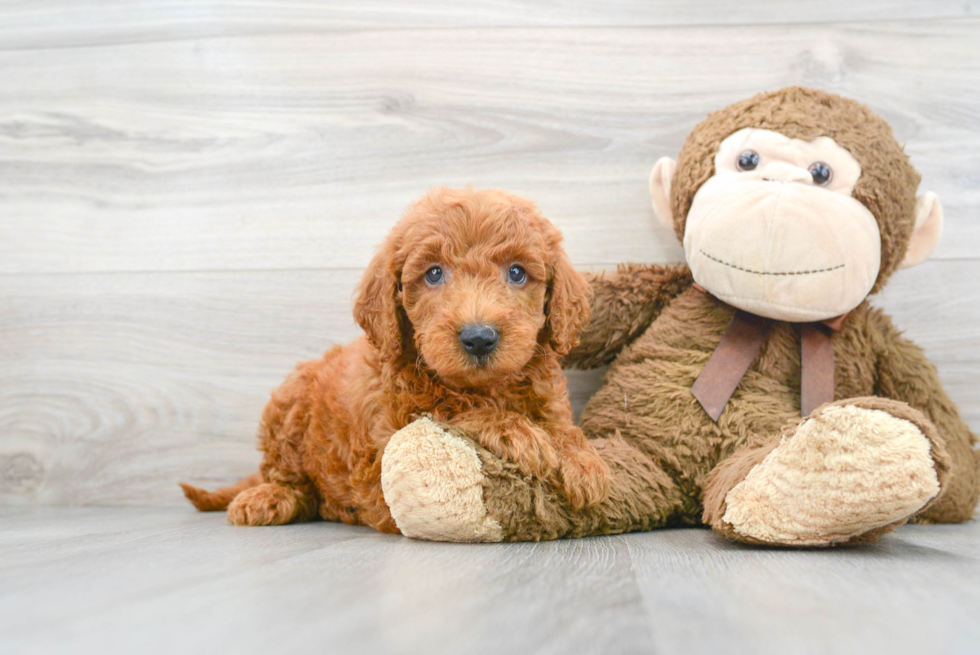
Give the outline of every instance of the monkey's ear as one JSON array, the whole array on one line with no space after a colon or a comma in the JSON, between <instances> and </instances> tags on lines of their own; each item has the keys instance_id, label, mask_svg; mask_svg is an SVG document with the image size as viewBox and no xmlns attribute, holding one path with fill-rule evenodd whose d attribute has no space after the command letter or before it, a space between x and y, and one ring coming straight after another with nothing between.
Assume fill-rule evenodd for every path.
<instances>
[{"instance_id":1,"label":"monkey's ear","mask_svg":"<svg viewBox=\"0 0 980 655\"><path fill-rule=\"evenodd\" d=\"M907 268L922 263L930 256L938 244L941 236L943 221L943 211L938 196L932 192L926 192L917 198L915 212L915 223L906 254L899 268Z\"/></svg>"},{"instance_id":2,"label":"monkey's ear","mask_svg":"<svg viewBox=\"0 0 980 655\"><path fill-rule=\"evenodd\" d=\"M677 165L676 161L668 157L663 157L655 164L650 177L650 190L653 209L659 221L670 230L674 230L674 223L671 208L671 202L670 198L672 181Z\"/></svg>"}]
</instances>

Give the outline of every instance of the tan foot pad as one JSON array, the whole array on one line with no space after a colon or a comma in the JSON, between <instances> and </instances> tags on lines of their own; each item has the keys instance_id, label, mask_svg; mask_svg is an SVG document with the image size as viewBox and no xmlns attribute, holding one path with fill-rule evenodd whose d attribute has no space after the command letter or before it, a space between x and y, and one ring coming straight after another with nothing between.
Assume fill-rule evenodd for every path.
<instances>
[{"instance_id":1,"label":"tan foot pad","mask_svg":"<svg viewBox=\"0 0 980 655\"><path fill-rule=\"evenodd\" d=\"M727 494L724 520L740 535L768 543L788 545L827 545L841 542L902 520L912 515L940 492L940 486L930 453L930 443L916 425L880 410L845 405L827 407L804 422Z\"/></svg>"},{"instance_id":2,"label":"tan foot pad","mask_svg":"<svg viewBox=\"0 0 980 655\"><path fill-rule=\"evenodd\" d=\"M445 431L429 419L423 418L415 421L393 435L385 448L382 458L382 491L397 526L405 536L429 540L461 542L494 542L502 540L502 531L498 522L488 517L483 498L483 481L482 466L475 448L466 441Z\"/></svg>"}]
</instances>

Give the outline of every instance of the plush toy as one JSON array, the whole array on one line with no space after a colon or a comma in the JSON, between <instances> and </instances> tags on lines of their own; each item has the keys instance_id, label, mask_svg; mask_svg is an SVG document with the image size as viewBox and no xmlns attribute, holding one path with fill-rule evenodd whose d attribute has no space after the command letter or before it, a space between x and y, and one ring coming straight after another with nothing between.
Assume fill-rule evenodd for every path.
<instances>
[{"instance_id":1,"label":"plush toy","mask_svg":"<svg viewBox=\"0 0 980 655\"><path fill-rule=\"evenodd\" d=\"M394 520L403 533L418 538L464 540L537 540L644 530L664 526L705 524L729 539L756 544L818 546L869 541L905 522L958 522L970 519L977 501L980 463L975 439L941 386L935 368L865 297L881 289L897 269L924 261L939 241L943 212L934 193L915 194L920 179L883 119L858 102L820 91L794 87L755 96L709 115L688 137L676 164L665 157L652 170L651 189L655 212L683 241L688 266L628 265L591 279L595 294L591 320L565 364L583 367L611 364L604 384L584 410L581 425L610 469L609 497L596 507L574 510L553 485L520 473L514 465L476 446L465 434L424 419L392 438L382 460L382 485ZM461 480L482 488L482 503L459 504ZM440 450L452 464L432 466L414 453ZM467 460L453 454L474 451L480 456Z\"/></svg>"}]
</instances>

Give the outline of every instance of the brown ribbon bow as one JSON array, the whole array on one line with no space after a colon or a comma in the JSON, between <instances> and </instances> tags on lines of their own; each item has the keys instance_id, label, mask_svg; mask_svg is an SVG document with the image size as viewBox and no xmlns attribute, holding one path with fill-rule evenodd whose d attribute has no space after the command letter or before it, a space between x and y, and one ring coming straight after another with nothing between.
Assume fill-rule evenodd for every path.
<instances>
[{"instance_id":1,"label":"brown ribbon bow","mask_svg":"<svg viewBox=\"0 0 980 655\"><path fill-rule=\"evenodd\" d=\"M773 321L738 309L727 330L692 387L691 392L715 423L768 337ZM834 399L834 355L831 330L839 330L846 315L826 322L798 324L801 334L801 415L806 418L817 407Z\"/></svg>"}]
</instances>

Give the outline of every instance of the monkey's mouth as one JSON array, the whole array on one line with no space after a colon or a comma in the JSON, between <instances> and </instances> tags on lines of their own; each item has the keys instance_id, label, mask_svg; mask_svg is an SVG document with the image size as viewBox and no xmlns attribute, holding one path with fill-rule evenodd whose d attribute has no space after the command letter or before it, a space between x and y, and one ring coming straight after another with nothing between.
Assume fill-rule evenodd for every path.
<instances>
[{"instance_id":1,"label":"monkey's mouth","mask_svg":"<svg viewBox=\"0 0 980 655\"><path fill-rule=\"evenodd\" d=\"M702 249L699 249L700 254L713 261L734 269L756 275L773 276L788 276L809 275L829 272L845 268L843 263L835 266L823 268L806 270L792 271L779 271L775 272L754 270L733 264L711 255L706 252Z\"/></svg>"}]
</instances>

